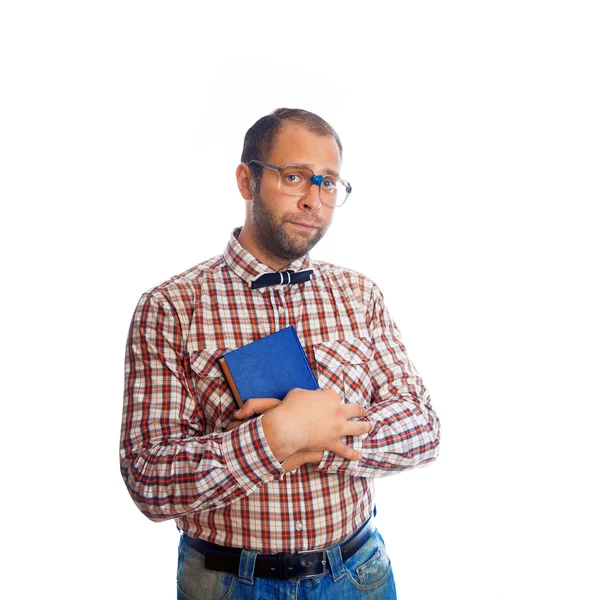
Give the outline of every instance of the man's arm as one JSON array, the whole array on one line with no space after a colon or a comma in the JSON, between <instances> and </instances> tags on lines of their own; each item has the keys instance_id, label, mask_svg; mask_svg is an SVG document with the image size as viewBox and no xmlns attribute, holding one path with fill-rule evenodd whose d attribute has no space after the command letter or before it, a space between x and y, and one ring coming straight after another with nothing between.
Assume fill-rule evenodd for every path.
<instances>
[{"instance_id":1,"label":"man's arm","mask_svg":"<svg viewBox=\"0 0 600 600\"><path fill-rule=\"evenodd\" d=\"M374 351L370 372L374 391L368 411L355 403L340 404L340 398L333 390L293 390L280 402L269 399L250 399L236 414L236 418L247 418L255 414L263 414L263 429L271 449L287 471L308 463L315 465L317 469L363 477L381 477L431 462L437 457L439 442L439 421L430 404L429 395L421 379L407 356L398 331L388 314L379 291L375 286L369 305L369 315Z\"/></svg>"},{"instance_id":2,"label":"man's arm","mask_svg":"<svg viewBox=\"0 0 600 600\"><path fill-rule=\"evenodd\" d=\"M431 406L429 394L416 370L408 358L398 330L385 307L381 293L375 285L371 296L368 313L374 352L371 368L371 376L374 392L366 417L373 425L371 431L366 435L352 437L345 440L348 445L362 454L364 459L359 462L350 462L330 452L325 452L317 468L321 470L363 477L379 477L426 464L437 458L439 445L439 420Z\"/></svg>"},{"instance_id":3,"label":"man's arm","mask_svg":"<svg viewBox=\"0 0 600 600\"><path fill-rule=\"evenodd\" d=\"M344 459L354 461L364 459L360 453L343 443L342 436L367 434L372 426L368 421L358 424L350 422L352 418L365 416L365 409L357 405L341 406L339 396L331 391L294 389L290 391L282 401L274 398L253 398L246 401L243 407L234 413L235 420L228 425L227 430L236 428L253 416L265 414L276 408L280 408L275 414L267 416L263 422L263 430L271 449L282 465L286 473L294 470L304 464L319 464L327 447L336 452Z\"/></svg>"},{"instance_id":4,"label":"man's arm","mask_svg":"<svg viewBox=\"0 0 600 600\"><path fill-rule=\"evenodd\" d=\"M143 296L134 314L128 338L125 375L125 386L120 455L122 476L135 503L146 516L157 521L178 517L195 510L218 507L232 503L253 492L260 486L281 476L284 471L269 447L262 428L262 416L251 420L226 433L203 435L204 421L195 401L189 364L185 356L181 324L172 306L163 297L150 293Z\"/></svg>"}]
</instances>

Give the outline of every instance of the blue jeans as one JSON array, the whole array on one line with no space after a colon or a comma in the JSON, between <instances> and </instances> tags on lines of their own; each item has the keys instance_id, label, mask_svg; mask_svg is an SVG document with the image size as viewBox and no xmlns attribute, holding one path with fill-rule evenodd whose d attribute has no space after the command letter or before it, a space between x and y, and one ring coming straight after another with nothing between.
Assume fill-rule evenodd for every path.
<instances>
[{"instance_id":1,"label":"blue jeans","mask_svg":"<svg viewBox=\"0 0 600 600\"><path fill-rule=\"evenodd\" d=\"M376 530L360 549L344 563L338 545L327 550L329 565L326 573L315 578L283 580L253 577L255 553L243 551L238 575L205 569L203 555L185 543L182 536L180 543L177 577L177 600L217 600L221 599L238 600L356 600L366 598L373 600L396 600L396 594L394 580L389 559L380 533Z\"/></svg>"}]
</instances>

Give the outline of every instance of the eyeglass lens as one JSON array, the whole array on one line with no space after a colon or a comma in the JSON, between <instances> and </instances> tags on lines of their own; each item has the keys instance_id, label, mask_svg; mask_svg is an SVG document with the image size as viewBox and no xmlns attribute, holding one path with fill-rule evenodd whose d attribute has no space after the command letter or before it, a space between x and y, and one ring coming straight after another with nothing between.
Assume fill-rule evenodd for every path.
<instances>
[{"instance_id":1,"label":"eyeglass lens","mask_svg":"<svg viewBox=\"0 0 600 600\"><path fill-rule=\"evenodd\" d=\"M290 195L303 195L308 192L313 182L314 173L309 169L293 166L287 166L282 172L280 178L280 186L281 190ZM321 201L332 206L341 205L347 198L348 192L346 187L339 178L325 175L319 187Z\"/></svg>"}]
</instances>

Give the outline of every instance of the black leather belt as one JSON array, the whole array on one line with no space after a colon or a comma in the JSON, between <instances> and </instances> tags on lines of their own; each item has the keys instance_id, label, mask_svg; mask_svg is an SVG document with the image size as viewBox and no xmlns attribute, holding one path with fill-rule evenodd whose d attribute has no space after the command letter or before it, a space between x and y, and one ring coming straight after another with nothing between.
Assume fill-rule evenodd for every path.
<instances>
[{"instance_id":1,"label":"black leather belt","mask_svg":"<svg viewBox=\"0 0 600 600\"><path fill-rule=\"evenodd\" d=\"M300 579L319 576L325 573L328 561L326 550L301 552L294 554L257 554L254 572L254 577L285 579ZM184 541L205 556L205 568L238 574L242 549L230 548L221 546L183 534ZM369 538L375 530L374 520L371 516L350 538L340 544L340 550L344 561L356 553Z\"/></svg>"}]
</instances>

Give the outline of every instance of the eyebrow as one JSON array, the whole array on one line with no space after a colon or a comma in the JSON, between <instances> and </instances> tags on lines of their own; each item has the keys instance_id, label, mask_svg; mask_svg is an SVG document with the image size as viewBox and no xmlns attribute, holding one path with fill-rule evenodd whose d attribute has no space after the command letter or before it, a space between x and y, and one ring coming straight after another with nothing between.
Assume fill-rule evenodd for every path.
<instances>
[{"instance_id":1,"label":"eyebrow","mask_svg":"<svg viewBox=\"0 0 600 600\"><path fill-rule=\"evenodd\" d=\"M339 178L340 177L339 173L335 170L331 169L325 169L324 174L334 176ZM309 169L314 172L314 170L311 165L304 163L291 163L293 164L300 167Z\"/></svg>"}]
</instances>

